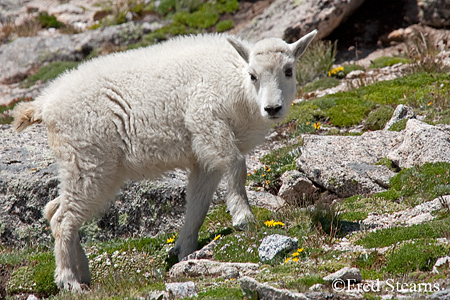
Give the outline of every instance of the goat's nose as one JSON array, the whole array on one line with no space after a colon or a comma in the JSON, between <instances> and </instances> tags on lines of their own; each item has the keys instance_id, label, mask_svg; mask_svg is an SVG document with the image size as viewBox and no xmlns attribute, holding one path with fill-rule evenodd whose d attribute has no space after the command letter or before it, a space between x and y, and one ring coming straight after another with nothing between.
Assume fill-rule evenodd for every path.
<instances>
[{"instance_id":1,"label":"goat's nose","mask_svg":"<svg viewBox=\"0 0 450 300\"><path fill-rule=\"evenodd\" d=\"M275 116L282 108L282 106L280 105L277 105L273 106L267 106L263 109L271 116Z\"/></svg>"}]
</instances>

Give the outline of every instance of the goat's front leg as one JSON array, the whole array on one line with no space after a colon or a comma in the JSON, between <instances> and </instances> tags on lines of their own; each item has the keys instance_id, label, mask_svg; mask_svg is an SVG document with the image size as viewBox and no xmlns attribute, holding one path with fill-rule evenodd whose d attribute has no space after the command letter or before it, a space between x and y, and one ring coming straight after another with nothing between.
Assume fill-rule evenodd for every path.
<instances>
[{"instance_id":1,"label":"goat's front leg","mask_svg":"<svg viewBox=\"0 0 450 300\"><path fill-rule=\"evenodd\" d=\"M182 228L179 237L175 246L170 252L178 255L179 260L197 250L198 240L198 231L202 225L209 208L213 194L221 178L221 172L217 171L207 171L201 167L197 166L191 169L188 180L186 203L186 213L184 226Z\"/></svg>"},{"instance_id":2,"label":"goat's front leg","mask_svg":"<svg viewBox=\"0 0 450 300\"><path fill-rule=\"evenodd\" d=\"M227 207L232 217L232 223L235 228L242 230L247 229L249 223L256 222L250 206L245 188L247 173L245 158L242 154L238 154L232 165L230 167L228 174L229 189L226 201Z\"/></svg>"}]
</instances>

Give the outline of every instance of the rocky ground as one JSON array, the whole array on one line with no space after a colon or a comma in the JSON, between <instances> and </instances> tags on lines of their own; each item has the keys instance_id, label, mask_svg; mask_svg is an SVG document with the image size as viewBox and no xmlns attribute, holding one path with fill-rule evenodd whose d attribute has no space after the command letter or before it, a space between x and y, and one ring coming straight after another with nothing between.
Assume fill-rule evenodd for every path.
<instances>
[{"instance_id":1,"label":"rocky ground","mask_svg":"<svg viewBox=\"0 0 450 300\"><path fill-rule=\"evenodd\" d=\"M239 232L232 229L223 204L226 193L225 182L220 185L200 235L203 248L179 263L167 261L167 253L183 221L186 175L177 170L161 180L126 183L104 214L83 227L80 234L89 259L94 282L90 298L112 298L118 294L131 299L176 299L186 297L205 299L392 299L450 299L448 214L450 205L450 126L448 122L429 119L428 114L405 104L390 103L392 118L379 130L367 130L366 120L350 127L335 126L329 118L318 117L311 133L293 134L291 126L302 127L295 120L272 128L265 143L247 156L249 179L247 191L258 221L254 230ZM121 2L112 6L87 0L57 1L20 0L16 1L0 1L2 26L0 52L0 102L7 116L10 104L37 96L46 83L39 80L26 86L23 82L48 63L59 61L83 61L95 52L100 55L138 45L147 37L174 21L156 14L138 14ZM56 290L52 282L51 234L41 208L58 193L57 167L47 144L45 127L37 125L17 136L5 123L0 129L0 201L3 211L0 215L0 298L25 299L46 298L53 294L58 299L76 297ZM345 40L338 56L339 65L356 64L364 68L346 74L335 87L315 90L297 99L295 106L330 95L409 75L418 64L397 64L381 68L367 68L376 58L407 54L409 37L419 31L435 42L434 48L440 52L432 58L444 66L450 65L448 47L449 38L446 10L440 10L445 1L402 1L402 19L393 25L373 27L374 22L353 21L356 29L366 34ZM255 40L269 34L293 40L316 27L323 37L349 33L348 23L355 15L368 16L374 1L293 1L268 1L242 2L238 11L219 16L236 20L232 33ZM6 35L5 24L19 27L40 14L47 11L73 31L69 34L53 29L40 29L31 37L20 37L16 28ZM425 254L428 265L411 267L402 272L400 266L395 267L396 255L411 256L401 264L423 260L409 252ZM123 25L96 27L107 18L116 17L121 9L127 9ZM445 93L442 97L432 95L428 104L440 100L439 112L448 110ZM404 191L430 181L431 191L418 189L413 196ZM391 243L388 237L379 237L374 246L367 241L370 237L385 234L397 238ZM317 212L331 208L331 214L315 223ZM439 77L442 87L447 88L450 80L440 73ZM411 184L404 173L419 178ZM326 218L331 219L331 228L326 229ZM366 47L359 49L354 47L355 41ZM399 124L405 125L400 130L392 131ZM426 84L411 89L426 89ZM397 178L403 180L397 189ZM117 288L117 279L124 288Z\"/></svg>"}]
</instances>

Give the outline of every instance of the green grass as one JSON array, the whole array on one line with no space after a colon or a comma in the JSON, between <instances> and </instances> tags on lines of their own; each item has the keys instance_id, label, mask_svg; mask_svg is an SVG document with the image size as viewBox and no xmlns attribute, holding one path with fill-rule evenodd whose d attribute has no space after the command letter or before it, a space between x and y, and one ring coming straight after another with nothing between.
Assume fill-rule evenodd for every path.
<instances>
[{"instance_id":1,"label":"green grass","mask_svg":"<svg viewBox=\"0 0 450 300\"><path fill-rule=\"evenodd\" d=\"M406 274L415 271L431 271L438 258L449 254L449 249L447 245L446 246L437 244L431 239L425 239L412 242L406 242L397 249L394 249L391 253L386 256L386 264L385 271L395 274Z\"/></svg>"},{"instance_id":2,"label":"green grass","mask_svg":"<svg viewBox=\"0 0 450 300\"><path fill-rule=\"evenodd\" d=\"M369 68L381 68L394 65L399 63L406 64L410 63L410 59L403 57L381 57L374 59L372 63L370 64Z\"/></svg>"},{"instance_id":3,"label":"green grass","mask_svg":"<svg viewBox=\"0 0 450 300\"><path fill-rule=\"evenodd\" d=\"M407 201L412 207L422 202L429 201L443 195L450 194L450 163L439 162L437 163L425 163L424 165L403 170L393 177L390 180L391 189L399 193L399 197L402 197L404 201Z\"/></svg>"},{"instance_id":4,"label":"green grass","mask_svg":"<svg viewBox=\"0 0 450 300\"><path fill-rule=\"evenodd\" d=\"M396 122L387 130L392 131L400 132L406 128L406 124L408 120L409 119L403 119L401 120Z\"/></svg>"},{"instance_id":5,"label":"green grass","mask_svg":"<svg viewBox=\"0 0 450 300\"><path fill-rule=\"evenodd\" d=\"M263 187L267 190L276 193L281 185L280 179L281 175L287 171L297 169L295 159L301 154L300 150L301 142L281 148L266 155L261 158L261 162L265 164L265 166L248 174L247 181L256 183L257 186Z\"/></svg>"},{"instance_id":6,"label":"green grass","mask_svg":"<svg viewBox=\"0 0 450 300\"><path fill-rule=\"evenodd\" d=\"M312 82L308 83L301 88L302 93L307 93L319 90L322 90L332 88L338 86L340 82L339 79L332 77L323 77Z\"/></svg>"},{"instance_id":7,"label":"green grass","mask_svg":"<svg viewBox=\"0 0 450 300\"><path fill-rule=\"evenodd\" d=\"M367 248L377 248L386 247L397 243L398 242L410 240L427 238L431 239L435 238L446 237L450 231L450 219L448 218L436 220L426 223L404 227L396 227L379 230L373 232L369 232L366 236L356 242L356 244L361 245Z\"/></svg>"},{"instance_id":8,"label":"green grass","mask_svg":"<svg viewBox=\"0 0 450 300\"><path fill-rule=\"evenodd\" d=\"M378 130L383 129L388 121L390 120L394 110L395 109L390 106L386 105L382 105L369 113L365 121L365 126L366 130Z\"/></svg>"},{"instance_id":9,"label":"green grass","mask_svg":"<svg viewBox=\"0 0 450 300\"><path fill-rule=\"evenodd\" d=\"M439 100L440 106L448 109L448 104L442 95L450 88L450 75L446 74L440 74L418 73L393 80L379 82L353 90L342 92L303 102L298 103L292 107L285 121L287 123L295 119L298 124L303 124L307 122L327 121L332 125L339 127L348 127L361 124L377 106L394 106L400 104L408 104L413 105L422 109L427 109L428 103ZM429 105L432 109L433 104Z\"/></svg>"},{"instance_id":10,"label":"green grass","mask_svg":"<svg viewBox=\"0 0 450 300\"><path fill-rule=\"evenodd\" d=\"M194 299L209 300L221 299L228 300L239 300L243 299L242 289L238 288L228 288L222 287L224 288L218 288L212 289L208 291L198 293L198 297Z\"/></svg>"},{"instance_id":11,"label":"green grass","mask_svg":"<svg viewBox=\"0 0 450 300\"><path fill-rule=\"evenodd\" d=\"M28 77L20 83L21 87L27 88L35 84L39 81L41 81L44 83L55 78L67 70L75 68L80 64L80 62L72 61L66 61L62 62L52 62L45 66L39 69L37 73Z\"/></svg>"}]
</instances>

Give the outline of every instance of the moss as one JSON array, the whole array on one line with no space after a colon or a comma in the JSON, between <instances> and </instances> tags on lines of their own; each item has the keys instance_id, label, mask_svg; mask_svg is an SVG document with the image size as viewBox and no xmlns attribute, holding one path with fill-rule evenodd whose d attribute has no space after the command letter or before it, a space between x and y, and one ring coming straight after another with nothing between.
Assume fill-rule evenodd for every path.
<instances>
[{"instance_id":1,"label":"moss","mask_svg":"<svg viewBox=\"0 0 450 300\"><path fill-rule=\"evenodd\" d=\"M41 24L43 28L59 28L63 26L64 24L58 21L54 15L48 15L48 13L46 12L42 12L38 15L37 19Z\"/></svg>"},{"instance_id":2,"label":"moss","mask_svg":"<svg viewBox=\"0 0 450 300\"><path fill-rule=\"evenodd\" d=\"M374 165L383 165L387 167L390 170L394 172L398 172L399 171L391 160L385 157L381 159Z\"/></svg>"},{"instance_id":3,"label":"moss","mask_svg":"<svg viewBox=\"0 0 450 300\"><path fill-rule=\"evenodd\" d=\"M56 267L54 257L52 252L48 252L39 254L32 258L38 263L33 269L33 278L36 285L33 289L41 295L48 296L56 294L59 291L54 281L54 272Z\"/></svg>"},{"instance_id":4,"label":"moss","mask_svg":"<svg viewBox=\"0 0 450 300\"><path fill-rule=\"evenodd\" d=\"M403 130L407 127L406 126L408 119L403 119L401 120L396 122L387 130L392 131L396 131L398 132Z\"/></svg>"},{"instance_id":5,"label":"moss","mask_svg":"<svg viewBox=\"0 0 450 300\"><path fill-rule=\"evenodd\" d=\"M227 31L233 28L234 27L233 20L229 19L231 20L225 20L221 21L216 24L216 31L218 32L222 32Z\"/></svg>"},{"instance_id":6,"label":"moss","mask_svg":"<svg viewBox=\"0 0 450 300\"><path fill-rule=\"evenodd\" d=\"M400 193L404 200L408 201L413 206L425 201L428 201L448 193L450 189L450 163L439 162L437 163L425 163L424 165L403 170L390 179L390 185L392 189ZM444 187L448 185L448 188L435 188L438 187Z\"/></svg>"},{"instance_id":7,"label":"moss","mask_svg":"<svg viewBox=\"0 0 450 300\"><path fill-rule=\"evenodd\" d=\"M422 241L408 242L396 249L386 257L386 271L395 274L406 274L412 271L420 270L421 271L431 271L438 258L447 255L449 250L447 246L435 244L433 241L429 240L420 240Z\"/></svg>"},{"instance_id":8,"label":"moss","mask_svg":"<svg viewBox=\"0 0 450 300\"><path fill-rule=\"evenodd\" d=\"M391 106L383 105L369 113L368 117L365 121L365 128L368 130L379 130L384 128L386 124L390 119L394 111L394 110Z\"/></svg>"},{"instance_id":9,"label":"moss","mask_svg":"<svg viewBox=\"0 0 450 300\"><path fill-rule=\"evenodd\" d=\"M81 63L74 61L66 61L64 62L52 62L45 66L39 69L39 71L35 74L30 76L20 83L21 86L26 88L36 84L37 81L41 81L44 83L50 80L55 78L62 73L66 71L77 67Z\"/></svg>"},{"instance_id":10,"label":"moss","mask_svg":"<svg viewBox=\"0 0 450 300\"><path fill-rule=\"evenodd\" d=\"M322 90L332 88L338 86L340 82L339 79L332 77L323 77L305 85L305 86L302 87L302 91L303 93L307 93L319 90Z\"/></svg>"},{"instance_id":11,"label":"moss","mask_svg":"<svg viewBox=\"0 0 450 300\"><path fill-rule=\"evenodd\" d=\"M6 288L9 294L18 294L22 292L29 292L33 291L34 284L33 277L33 268L30 266L22 266L24 267L19 267L12 272L10 279L6 284Z\"/></svg>"},{"instance_id":12,"label":"moss","mask_svg":"<svg viewBox=\"0 0 450 300\"><path fill-rule=\"evenodd\" d=\"M379 230L373 232L369 232L366 236L356 242L356 244L369 248L382 247L386 247L397 243L403 241L415 239L422 239L426 237L430 239L435 238L445 237L446 233L450 231L450 218L437 220L422 224L405 227L396 227Z\"/></svg>"},{"instance_id":13,"label":"moss","mask_svg":"<svg viewBox=\"0 0 450 300\"><path fill-rule=\"evenodd\" d=\"M357 70L364 70L366 69L362 66L354 64L347 64L343 65L343 71L345 76L351 72Z\"/></svg>"},{"instance_id":14,"label":"moss","mask_svg":"<svg viewBox=\"0 0 450 300\"><path fill-rule=\"evenodd\" d=\"M323 120L329 120L330 125L341 127L347 127L360 124L379 104L381 106L386 105L391 106L401 104L414 102L416 106L427 108L430 101L430 93L434 94L434 103L438 100L440 106L446 107L445 97L441 97L435 96L439 93L444 93L450 86L450 75L446 74L440 74L418 73L393 80L379 82L353 90L325 96L321 98L303 102L296 104L291 110L286 119L286 123L295 120L299 123ZM442 119L447 115L441 115Z\"/></svg>"},{"instance_id":15,"label":"moss","mask_svg":"<svg viewBox=\"0 0 450 300\"><path fill-rule=\"evenodd\" d=\"M402 57L381 57L374 59L372 63L370 64L369 68L382 68L387 66L391 66L400 63L405 64L410 63L410 60L408 58Z\"/></svg>"}]
</instances>

